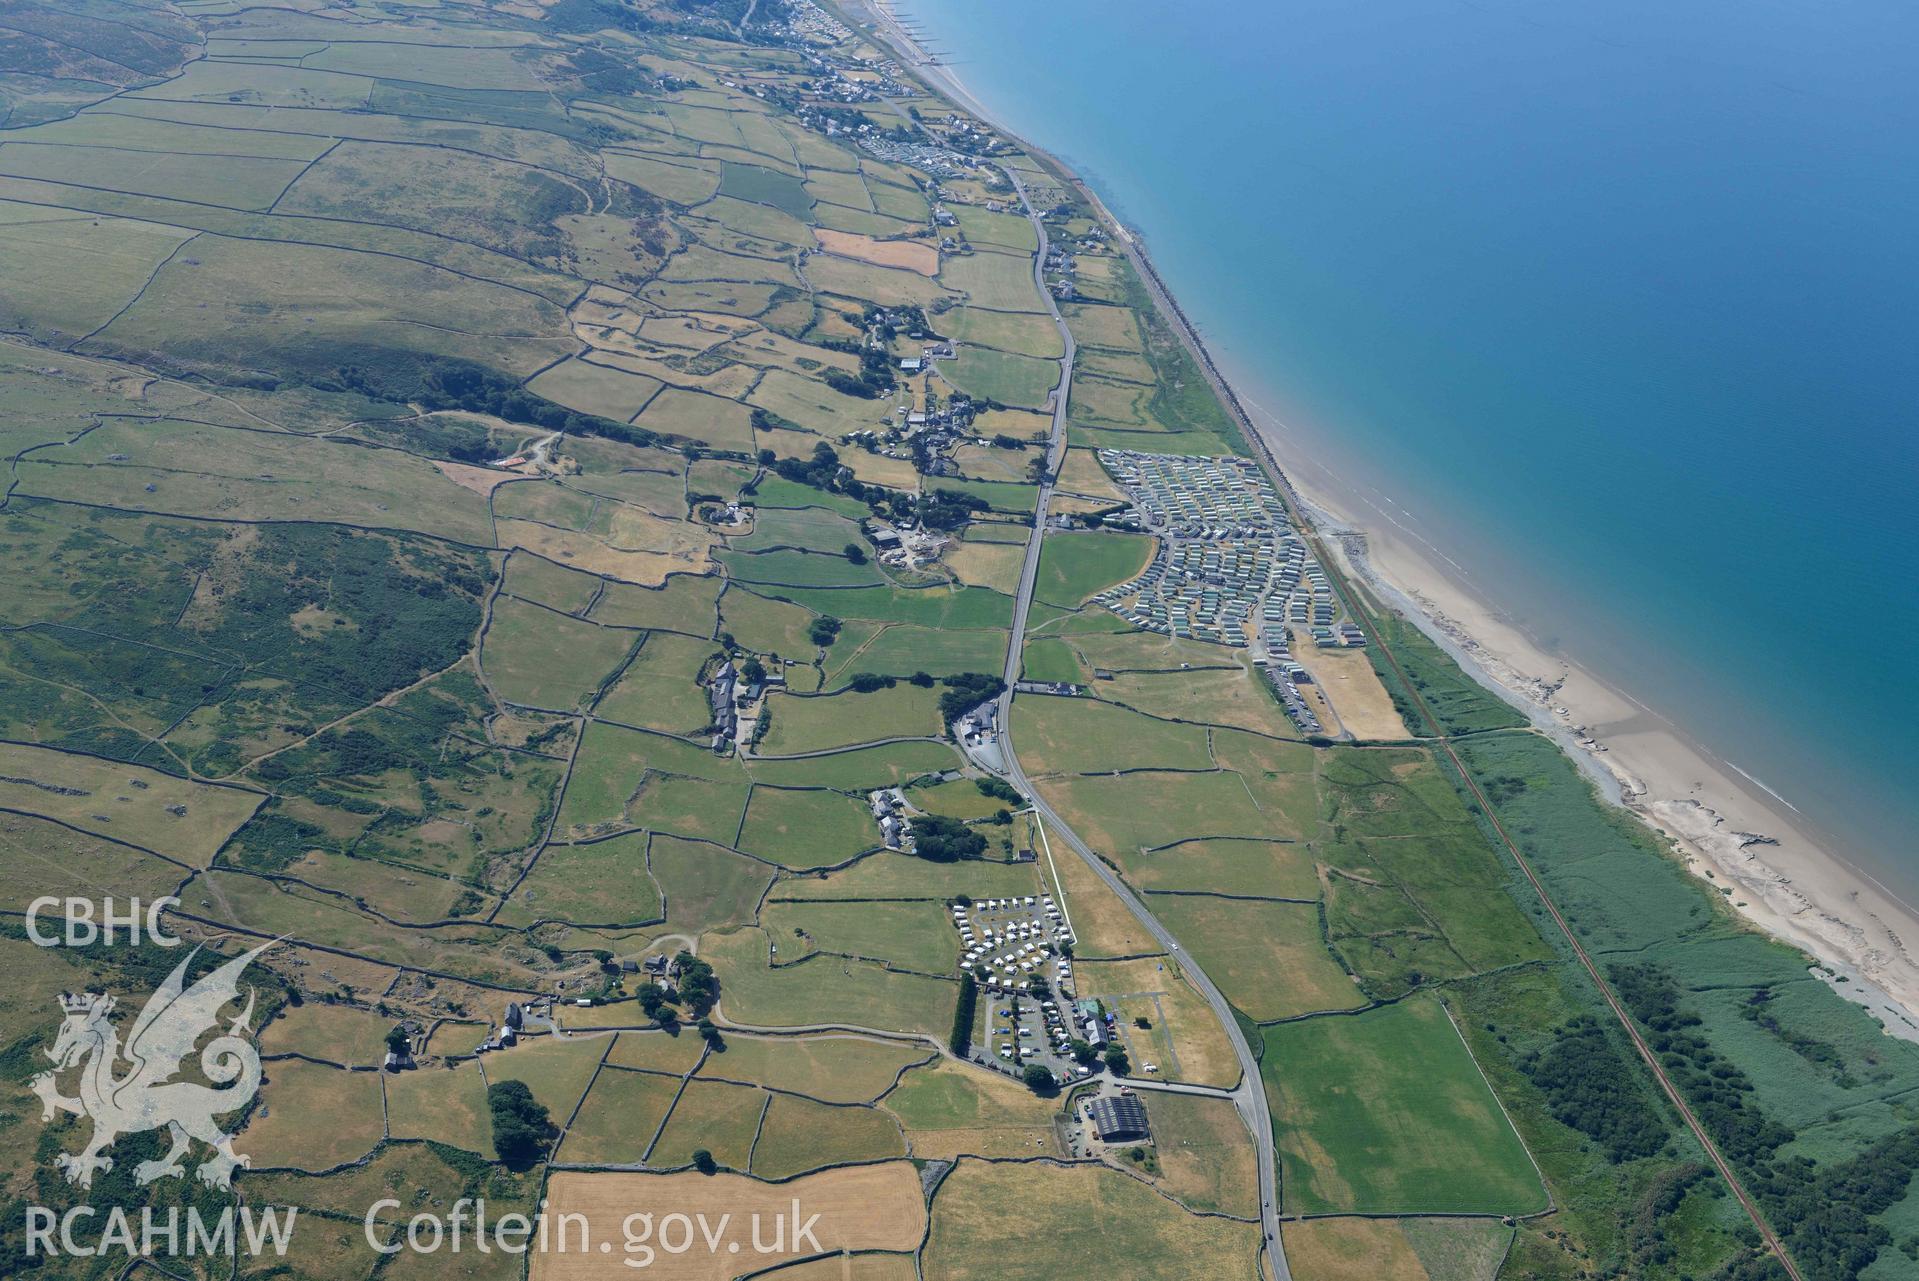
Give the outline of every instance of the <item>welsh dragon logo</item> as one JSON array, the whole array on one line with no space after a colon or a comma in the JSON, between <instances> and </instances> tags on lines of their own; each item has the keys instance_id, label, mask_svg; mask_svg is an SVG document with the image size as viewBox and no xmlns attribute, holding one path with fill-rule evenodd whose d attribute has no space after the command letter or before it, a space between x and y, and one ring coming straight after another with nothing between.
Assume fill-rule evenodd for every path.
<instances>
[{"instance_id":1,"label":"welsh dragon logo","mask_svg":"<svg viewBox=\"0 0 1919 1281\"><path fill-rule=\"evenodd\" d=\"M257 1093L263 1076L258 1052L247 1039L255 997L250 988L244 1009L199 1052L200 1072L223 1089L173 1079L203 1034L215 1027L222 1009L237 999L240 973L272 942L227 962L187 988L184 978L200 947L180 963L140 1011L124 1047L110 1017L116 1003L110 995L91 993L61 996L65 1020L48 1055L56 1067L33 1078L31 1088L43 1103L43 1122L60 1110L93 1120L90 1142L77 1154L61 1154L56 1163L69 1183L90 1188L94 1174L113 1169L113 1159L104 1153L122 1136L166 1127L173 1146L161 1159L143 1161L134 1169L136 1183L143 1186L165 1176L185 1176L183 1158L194 1138L214 1148L213 1156L196 1168L197 1177L212 1188L229 1188L233 1171L250 1161L232 1150L233 1138L213 1120L244 1107ZM59 1093L58 1075L79 1067L77 1098Z\"/></svg>"}]
</instances>

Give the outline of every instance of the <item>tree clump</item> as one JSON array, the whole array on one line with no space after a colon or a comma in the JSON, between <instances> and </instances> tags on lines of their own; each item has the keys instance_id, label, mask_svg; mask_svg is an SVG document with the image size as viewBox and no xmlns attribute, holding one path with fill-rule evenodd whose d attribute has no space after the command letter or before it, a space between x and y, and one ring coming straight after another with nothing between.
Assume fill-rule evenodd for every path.
<instances>
[{"instance_id":1,"label":"tree clump","mask_svg":"<svg viewBox=\"0 0 1919 1281\"><path fill-rule=\"evenodd\" d=\"M537 1162L544 1153L554 1129L547 1108L536 1100L525 1083L517 1080L492 1082L488 1087L487 1098L496 1155L511 1169L522 1170Z\"/></svg>"}]
</instances>

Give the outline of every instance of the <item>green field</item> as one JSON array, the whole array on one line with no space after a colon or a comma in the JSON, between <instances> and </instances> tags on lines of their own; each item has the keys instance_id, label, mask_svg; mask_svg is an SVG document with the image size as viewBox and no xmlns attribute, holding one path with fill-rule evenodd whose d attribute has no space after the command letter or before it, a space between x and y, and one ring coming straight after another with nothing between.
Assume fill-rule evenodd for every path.
<instances>
[{"instance_id":1,"label":"green field","mask_svg":"<svg viewBox=\"0 0 1919 1281\"><path fill-rule=\"evenodd\" d=\"M724 583L715 577L698 577L679 572L660 587L638 587L632 583L606 583L606 589L591 613L594 622L614 627L650 627L659 631L678 631L690 637L711 637L718 618L716 607Z\"/></svg>"},{"instance_id":2,"label":"green field","mask_svg":"<svg viewBox=\"0 0 1919 1281\"><path fill-rule=\"evenodd\" d=\"M940 732L937 691L903 683L871 693L845 692L837 694L805 697L770 693L765 701L772 716L772 727L760 744L760 752L770 756L785 756L850 747L888 738L932 737Z\"/></svg>"},{"instance_id":3,"label":"green field","mask_svg":"<svg viewBox=\"0 0 1919 1281\"><path fill-rule=\"evenodd\" d=\"M736 551L761 552L791 548L836 555L849 543L857 543L861 537L855 522L833 512L814 507L794 509L763 507L756 512L752 532L745 537L730 540L730 546Z\"/></svg>"},{"instance_id":4,"label":"green field","mask_svg":"<svg viewBox=\"0 0 1919 1281\"><path fill-rule=\"evenodd\" d=\"M992 245L1030 254L1038 249L1037 234L1030 220L1021 214L1001 213L969 205L956 205L952 210L962 231L969 241L983 245Z\"/></svg>"},{"instance_id":5,"label":"green field","mask_svg":"<svg viewBox=\"0 0 1919 1281\"><path fill-rule=\"evenodd\" d=\"M1037 502L1037 486L1021 482L995 482L952 477L943 477L927 482L927 487L936 491L940 489L952 489L984 500L996 511L1019 514L1031 514Z\"/></svg>"},{"instance_id":6,"label":"green field","mask_svg":"<svg viewBox=\"0 0 1919 1281\"><path fill-rule=\"evenodd\" d=\"M897 1122L879 1109L856 1107L833 1107L790 1095L773 1095L752 1154L752 1174L761 1178L777 1180L826 1166L875 1161L907 1155L905 1143Z\"/></svg>"},{"instance_id":7,"label":"green field","mask_svg":"<svg viewBox=\"0 0 1919 1281\"><path fill-rule=\"evenodd\" d=\"M745 201L770 205L798 218L805 218L814 200L800 182L789 175L773 170L728 161L724 164L719 189L721 194Z\"/></svg>"},{"instance_id":8,"label":"green field","mask_svg":"<svg viewBox=\"0 0 1919 1281\"><path fill-rule=\"evenodd\" d=\"M719 186L719 166L694 160L674 162L655 157L623 152L608 152L605 157L608 173L619 180L630 183L665 199L684 204L696 204L712 196Z\"/></svg>"},{"instance_id":9,"label":"green field","mask_svg":"<svg viewBox=\"0 0 1919 1281\"><path fill-rule=\"evenodd\" d=\"M510 598L496 601L481 650L480 662L488 680L504 699L534 707L569 710L590 699L632 650L636 633L597 626Z\"/></svg>"},{"instance_id":10,"label":"green field","mask_svg":"<svg viewBox=\"0 0 1919 1281\"><path fill-rule=\"evenodd\" d=\"M265 796L253 790L194 784L153 771L23 744L0 744L0 804L100 835L131 841L196 866L206 866L225 840L260 808Z\"/></svg>"},{"instance_id":11,"label":"green field","mask_svg":"<svg viewBox=\"0 0 1919 1281\"><path fill-rule=\"evenodd\" d=\"M835 588L880 586L886 581L880 570L869 561L854 565L836 548L829 554L791 549L756 553L723 552L719 558L735 581L749 587L776 590L782 587L822 587Z\"/></svg>"},{"instance_id":12,"label":"green field","mask_svg":"<svg viewBox=\"0 0 1919 1281\"><path fill-rule=\"evenodd\" d=\"M757 905L773 878L773 871L762 864L716 844L655 835L649 847L649 865L667 897L667 926L678 932L705 927L721 928L752 919Z\"/></svg>"},{"instance_id":13,"label":"green field","mask_svg":"<svg viewBox=\"0 0 1919 1281\"><path fill-rule=\"evenodd\" d=\"M636 832L589 844L548 846L513 896L513 902L535 918L597 924L635 923L660 919L662 905L660 888L647 868L647 837Z\"/></svg>"},{"instance_id":14,"label":"green field","mask_svg":"<svg viewBox=\"0 0 1919 1281\"><path fill-rule=\"evenodd\" d=\"M943 285L965 294L968 302L977 307L1007 311L1032 311L1038 309L1040 297L1034 281L1032 256L983 250L969 255L950 256L942 262L939 279Z\"/></svg>"},{"instance_id":15,"label":"green field","mask_svg":"<svg viewBox=\"0 0 1919 1281\"><path fill-rule=\"evenodd\" d=\"M856 521L868 515L867 507L843 495L825 492L794 483L774 475L770 475L761 480L755 497L760 508L819 508Z\"/></svg>"},{"instance_id":16,"label":"green field","mask_svg":"<svg viewBox=\"0 0 1919 1281\"><path fill-rule=\"evenodd\" d=\"M1257 1159L1252 1139L1233 1105L1224 1100L1169 1093L1152 1095L1149 1116L1155 1135L1154 1149L1160 1168L1160 1188L1192 1210L1249 1217L1257 1216Z\"/></svg>"},{"instance_id":17,"label":"green field","mask_svg":"<svg viewBox=\"0 0 1919 1281\"><path fill-rule=\"evenodd\" d=\"M548 1037L531 1039L487 1057L486 1078L489 1083L511 1080L522 1081L553 1116L569 1116L582 1098L610 1044L610 1037L571 1038Z\"/></svg>"},{"instance_id":18,"label":"green field","mask_svg":"<svg viewBox=\"0 0 1919 1281\"><path fill-rule=\"evenodd\" d=\"M725 1168L742 1171L748 1168L758 1127L769 1098L763 1091L723 1083L697 1080L687 1082L647 1158L649 1165L662 1169L690 1165L696 1149L710 1150L715 1161Z\"/></svg>"},{"instance_id":19,"label":"green field","mask_svg":"<svg viewBox=\"0 0 1919 1281\"><path fill-rule=\"evenodd\" d=\"M774 369L768 371L750 396L751 403L802 427L831 439L845 433L873 427L885 417L888 407L882 402L846 395L822 384L786 370Z\"/></svg>"},{"instance_id":20,"label":"green field","mask_svg":"<svg viewBox=\"0 0 1919 1281\"><path fill-rule=\"evenodd\" d=\"M584 736L560 811L560 826L581 835L597 835L626 826L645 828L730 843L745 805L747 785L735 764L715 760L710 752L675 739L595 721Z\"/></svg>"},{"instance_id":21,"label":"green field","mask_svg":"<svg viewBox=\"0 0 1919 1281\"><path fill-rule=\"evenodd\" d=\"M4 316L11 328L48 341L63 334L91 332L109 321L134 298L149 277L192 236L192 232L118 219L99 219L76 225L71 219L21 210L18 205L0 205L0 262L10 283Z\"/></svg>"},{"instance_id":22,"label":"green field","mask_svg":"<svg viewBox=\"0 0 1919 1281\"><path fill-rule=\"evenodd\" d=\"M296 376L360 340L364 315L390 315L405 323L393 326L415 358L489 356L523 377L568 352L559 309L546 300L444 270L336 248L201 237L189 267L177 254L129 307L88 342L89 351L106 355L153 350L189 369L220 374L243 362ZM307 310L304 303L311 281L328 280L333 306ZM507 334L533 336L501 345Z\"/></svg>"},{"instance_id":23,"label":"green field","mask_svg":"<svg viewBox=\"0 0 1919 1281\"><path fill-rule=\"evenodd\" d=\"M1183 841L1150 850L1116 850L1115 856L1131 882L1146 890L1202 892L1304 900L1316 899L1320 891L1312 850L1304 844L1251 839L1224 838Z\"/></svg>"},{"instance_id":24,"label":"green field","mask_svg":"<svg viewBox=\"0 0 1919 1281\"><path fill-rule=\"evenodd\" d=\"M962 762L955 748L941 742L915 741L847 750L795 761L755 760L749 770L755 781L782 786L822 786L845 790L861 790L898 784L927 774L958 768Z\"/></svg>"},{"instance_id":25,"label":"green field","mask_svg":"<svg viewBox=\"0 0 1919 1281\"><path fill-rule=\"evenodd\" d=\"M1071 684L1085 683L1090 677L1072 649L1065 641L1055 637L1028 638L1023 648L1021 673L1024 679Z\"/></svg>"},{"instance_id":26,"label":"green field","mask_svg":"<svg viewBox=\"0 0 1919 1281\"><path fill-rule=\"evenodd\" d=\"M1288 1211L1296 1212L1524 1214L1544 1208L1546 1197L1528 1156L1439 1002L1426 996L1352 1016L1327 1016L1267 1028L1262 1070L1272 1102Z\"/></svg>"},{"instance_id":27,"label":"green field","mask_svg":"<svg viewBox=\"0 0 1919 1281\"><path fill-rule=\"evenodd\" d=\"M700 953L719 972L728 1013L739 1021L774 1026L794 1026L830 1022L895 1031L914 1031L943 1036L949 1029L957 982L888 970L878 963L817 954L790 964L769 965L771 946L781 946L781 962L797 940L775 941L763 930L750 929L704 938Z\"/></svg>"},{"instance_id":28,"label":"green field","mask_svg":"<svg viewBox=\"0 0 1919 1281\"><path fill-rule=\"evenodd\" d=\"M660 631L646 634L639 650L595 705L595 714L608 720L682 736L696 736L712 719L712 711L699 677L716 652L713 642L701 638Z\"/></svg>"},{"instance_id":29,"label":"green field","mask_svg":"<svg viewBox=\"0 0 1919 1281\"><path fill-rule=\"evenodd\" d=\"M1329 903L1329 921L1337 949L1378 995L1398 994L1414 981L1413 974L1438 976L1484 970L1545 957L1544 945L1511 898L1499 891L1507 884L1507 870L1489 853L1458 798L1430 757L1418 751L1336 749L1323 760L1320 782L1322 821L1327 833L1316 847L1322 860L1355 876ZM1417 832L1417 843L1393 838Z\"/></svg>"},{"instance_id":30,"label":"green field","mask_svg":"<svg viewBox=\"0 0 1919 1281\"><path fill-rule=\"evenodd\" d=\"M602 585L598 578L540 558L529 553L520 552L513 555L507 563L503 592L537 603L566 614L580 614L593 602Z\"/></svg>"},{"instance_id":31,"label":"green field","mask_svg":"<svg viewBox=\"0 0 1919 1281\"><path fill-rule=\"evenodd\" d=\"M831 790L797 790L755 785L746 810L744 823L737 844L743 850L786 867L811 868L844 863L879 844L880 832L862 800Z\"/></svg>"},{"instance_id":32,"label":"green field","mask_svg":"<svg viewBox=\"0 0 1919 1281\"><path fill-rule=\"evenodd\" d=\"M733 402L696 392L666 387L652 398L635 422L645 429L720 449L747 451L754 447L749 414L746 408Z\"/></svg>"},{"instance_id":33,"label":"green field","mask_svg":"<svg viewBox=\"0 0 1919 1281\"><path fill-rule=\"evenodd\" d=\"M1055 1110L1052 1102L1035 1097L1007 1080L970 1072L948 1061L942 1060L906 1071L897 1088L884 1097L884 1103L911 1131L970 1130L1040 1127L1048 1125Z\"/></svg>"},{"instance_id":34,"label":"green field","mask_svg":"<svg viewBox=\"0 0 1919 1281\"><path fill-rule=\"evenodd\" d=\"M814 287L825 292L867 302L883 299L925 307L953 295L942 284L911 271L868 264L833 255L817 255L808 260L807 277Z\"/></svg>"},{"instance_id":35,"label":"green field","mask_svg":"<svg viewBox=\"0 0 1919 1281\"><path fill-rule=\"evenodd\" d=\"M1076 358L1076 369L1097 377L1124 382L1153 383L1154 371L1150 364L1138 355L1101 349L1088 349Z\"/></svg>"},{"instance_id":36,"label":"green field","mask_svg":"<svg viewBox=\"0 0 1919 1281\"><path fill-rule=\"evenodd\" d=\"M1076 607L1100 591L1137 577L1147 566L1153 554L1154 542L1149 536L1118 533L1088 533L1058 532L1049 534L1043 542L1039 575L1035 585L1035 598L1066 608Z\"/></svg>"},{"instance_id":37,"label":"green field","mask_svg":"<svg viewBox=\"0 0 1919 1281\"><path fill-rule=\"evenodd\" d=\"M522 481L501 486L493 496L493 513L497 519L534 521L573 531L587 530L594 520L596 504L592 496L579 493L561 486L534 481Z\"/></svg>"},{"instance_id":38,"label":"green field","mask_svg":"<svg viewBox=\"0 0 1919 1281\"><path fill-rule=\"evenodd\" d=\"M729 587L720 603L721 626L749 649L758 653L810 659L816 647L808 634L815 612L782 600L773 600L745 588Z\"/></svg>"},{"instance_id":39,"label":"green field","mask_svg":"<svg viewBox=\"0 0 1919 1281\"><path fill-rule=\"evenodd\" d=\"M236 1150L262 1167L282 1166L317 1172L366 1157L382 1138L381 1093L378 1078L370 1073L356 1073L296 1060L275 1062L260 1092L260 1107L235 1143Z\"/></svg>"},{"instance_id":40,"label":"green field","mask_svg":"<svg viewBox=\"0 0 1919 1281\"><path fill-rule=\"evenodd\" d=\"M895 968L931 975L946 975L956 969L959 940L943 905L936 903L872 903L817 900L807 903L769 902L761 914L761 924L781 949L782 958L819 951L883 962Z\"/></svg>"},{"instance_id":41,"label":"green field","mask_svg":"<svg viewBox=\"0 0 1919 1281\"><path fill-rule=\"evenodd\" d=\"M1090 347L1104 347L1126 352L1141 352L1144 347L1137 320L1130 310L1116 307L1087 304L1066 304L1060 308L1077 342Z\"/></svg>"},{"instance_id":42,"label":"green field","mask_svg":"<svg viewBox=\"0 0 1919 1281\"><path fill-rule=\"evenodd\" d=\"M564 1143L563 1159L574 1163L637 1164L644 1159L672 1105L681 1083L675 1077L603 1067L586 1097Z\"/></svg>"},{"instance_id":43,"label":"green field","mask_svg":"<svg viewBox=\"0 0 1919 1281\"><path fill-rule=\"evenodd\" d=\"M1057 360L1063 353L1063 342L1051 317L1042 312L1010 312L963 306L954 309L941 318L941 331L959 343L984 347L1046 360Z\"/></svg>"},{"instance_id":44,"label":"green field","mask_svg":"<svg viewBox=\"0 0 1919 1281\"><path fill-rule=\"evenodd\" d=\"M1012 598L986 588L963 588L952 590L937 587L915 589L844 590L826 589L777 589L777 597L819 612L846 619L857 618L886 622L903 622L944 629L1006 628L1011 622Z\"/></svg>"},{"instance_id":45,"label":"green field","mask_svg":"<svg viewBox=\"0 0 1919 1281\"><path fill-rule=\"evenodd\" d=\"M1202 773L1144 771L1123 775L1085 776L1038 784L1061 814L1097 850L1152 849L1197 836L1270 838L1296 835L1293 831L1278 830L1273 817L1256 806L1241 777L1229 771Z\"/></svg>"},{"instance_id":46,"label":"green field","mask_svg":"<svg viewBox=\"0 0 1919 1281\"><path fill-rule=\"evenodd\" d=\"M828 660L828 684L838 686L855 674L865 672L905 677L923 671L938 677L965 672L998 670L1005 651L1006 633L1002 631L945 629L897 623L883 628L859 646L837 645Z\"/></svg>"},{"instance_id":47,"label":"green field","mask_svg":"<svg viewBox=\"0 0 1919 1281\"><path fill-rule=\"evenodd\" d=\"M262 1054L292 1053L348 1067L378 1067L384 1055L386 1024L372 1013L342 1006L305 1005L282 1010L280 1017L261 1032Z\"/></svg>"},{"instance_id":48,"label":"green field","mask_svg":"<svg viewBox=\"0 0 1919 1281\"><path fill-rule=\"evenodd\" d=\"M1173 430L1155 417L1153 409L1153 388L1148 385L1112 381L1086 375L1075 378L1071 396L1071 411L1075 421L1135 430Z\"/></svg>"},{"instance_id":49,"label":"green field","mask_svg":"<svg viewBox=\"0 0 1919 1281\"><path fill-rule=\"evenodd\" d=\"M706 1052L706 1042L693 1031L682 1026L645 1032L624 1031L619 1033L613 1048L608 1054L605 1064L675 1077L687 1075L697 1066Z\"/></svg>"},{"instance_id":50,"label":"green field","mask_svg":"<svg viewBox=\"0 0 1919 1281\"><path fill-rule=\"evenodd\" d=\"M961 778L941 782L916 784L907 791L907 798L912 805L930 812L969 821L991 817L1000 810L1015 807L1016 803L986 794L973 779Z\"/></svg>"},{"instance_id":51,"label":"green field","mask_svg":"<svg viewBox=\"0 0 1919 1281\"><path fill-rule=\"evenodd\" d=\"M662 386L659 380L575 358L545 371L529 383L529 390L580 412L626 421L636 418Z\"/></svg>"},{"instance_id":52,"label":"green field","mask_svg":"<svg viewBox=\"0 0 1919 1281\"><path fill-rule=\"evenodd\" d=\"M1152 911L1185 942L1187 950L1239 1010L1256 1021L1267 1022L1321 1011L1356 1008L1366 1003L1364 996L1337 962L1321 938L1318 907L1313 903L1271 902L1223 898L1200 894L1162 894L1152 899Z\"/></svg>"},{"instance_id":53,"label":"green field","mask_svg":"<svg viewBox=\"0 0 1919 1281\"><path fill-rule=\"evenodd\" d=\"M801 1094L823 1102L843 1104L871 1102L889 1090L907 1067L928 1060L926 1048L854 1035L766 1038L735 1035L727 1037L725 1053L710 1056L702 1067L701 1076L769 1087L773 1090Z\"/></svg>"},{"instance_id":54,"label":"green field","mask_svg":"<svg viewBox=\"0 0 1919 1281\"><path fill-rule=\"evenodd\" d=\"M939 364L941 376L958 389L975 398L1017 407L1044 408L1049 402L1051 392L1060 379L1057 362L970 345L963 346L957 359Z\"/></svg>"},{"instance_id":55,"label":"green field","mask_svg":"<svg viewBox=\"0 0 1919 1281\"><path fill-rule=\"evenodd\" d=\"M879 853L848 868L822 876L783 882L770 900L909 900L940 901L960 892L974 898L1038 893L1042 887L1037 864L972 860L953 865L936 864L899 853Z\"/></svg>"},{"instance_id":56,"label":"green field","mask_svg":"<svg viewBox=\"0 0 1919 1281\"><path fill-rule=\"evenodd\" d=\"M1022 695L1014 701L1012 732L1022 760L1033 774L1111 773L1117 770L1211 770L1214 765L1205 728L1156 720L1110 703L1090 699L1041 695Z\"/></svg>"},{"instance_id":57,"label":"green field","mask_svg":"<svg viewBox=\"0 0 1919 1281\"><path fill-rule=\"evenodd\" d=\"M192 517L271 521L302 520L317 509L338 524L421 532L474 546L491 546L492 536L484 499L454 484L426 461L407 457L387 458L362 448L318 444L287 435L241 431L191 422L141 422L139 426L111 422L55 455L37 455L20 463L20 493Z\"/></svg>"}]
</instances>

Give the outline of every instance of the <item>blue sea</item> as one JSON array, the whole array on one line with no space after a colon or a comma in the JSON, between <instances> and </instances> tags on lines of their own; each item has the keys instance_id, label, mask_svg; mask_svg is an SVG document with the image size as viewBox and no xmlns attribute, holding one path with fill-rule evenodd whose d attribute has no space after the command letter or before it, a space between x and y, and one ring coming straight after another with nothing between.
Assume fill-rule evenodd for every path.
<instances>
[{"instance_id":1,"label":"blue sea","mask_svg":"<svg viewBox=\"0 0 1919 1281\"><path fill-rule=\"evenodd\" d=\"M1886 0L1537 3L1518 0L1180 0L902 0L901 7L995 116L1077 167L1148 244L1161 271L1245 395L1276 413L1327 467L1467 569L1474 584L1534 635L1667 716L1688 735L1778 793L1851 860L1919 903L1919 788L1913 781L1919 678L1919 8Z\"/></svg>"}]
</instances>

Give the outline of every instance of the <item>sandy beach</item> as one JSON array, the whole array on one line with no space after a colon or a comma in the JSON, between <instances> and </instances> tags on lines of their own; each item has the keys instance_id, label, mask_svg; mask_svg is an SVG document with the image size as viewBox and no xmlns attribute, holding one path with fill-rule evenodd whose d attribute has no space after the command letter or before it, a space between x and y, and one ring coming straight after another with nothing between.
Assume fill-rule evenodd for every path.
<instances>
[{"instance_id":1,"label":"sandy beach","mask_svg":"<svg viewBox=\"0 0 1919 1281\"><path fill-rule=\"evenodd\" d=\"M1919 962L1904 940L1919 937L1919 912L1867 874L1849 865L1782 800L1695 742L1655 710L1593 676L1568 655L1548 651L1467 581L1466 569L1408 532L1395 518L1316 464L1295 435L1261 406L1241 401L1348 572L1365 581L1443 646L1465 669L1527 714L1537 728L1552 735L1607 795L1669 838L1690 870L1727 892L1727 901L1752 924L1812 954L1837 992L1865 1006L1895 1035L1919 1042Z\"/></svg>"},{"instance_id":2,"label":"sandy beach","mask_svg":"<svg viewBox=\"0 0 1919 1281\"><path fill-rule=\"evenodd\" d=\"M1905 940L1919 940L1919 909L1904 902L1814 834L1787 803L1695 742L1656 711L1577 666L1576 658L1549 652L1471 583L1470 571L1421 539L1315 461L1306 441L1266 408L1241 396L1232 370L1219 373L1351 575L1363 580L1434 638L1471 674L1526 713L1536 727L1554 737L1607 796L1665 835L1690 870L1722 890L1729 904L1757 927L1809 953L1835 991L1866 1007L1893 1034L1919 1043L1919 962ZM891 49L952 101L1041 154L979 103L947 66L929 62L880 0L847 0L847 12L875 21ZM1137 241L1100 206L1110 222L1137 248Z\"/></svg>"}]
</instances>

